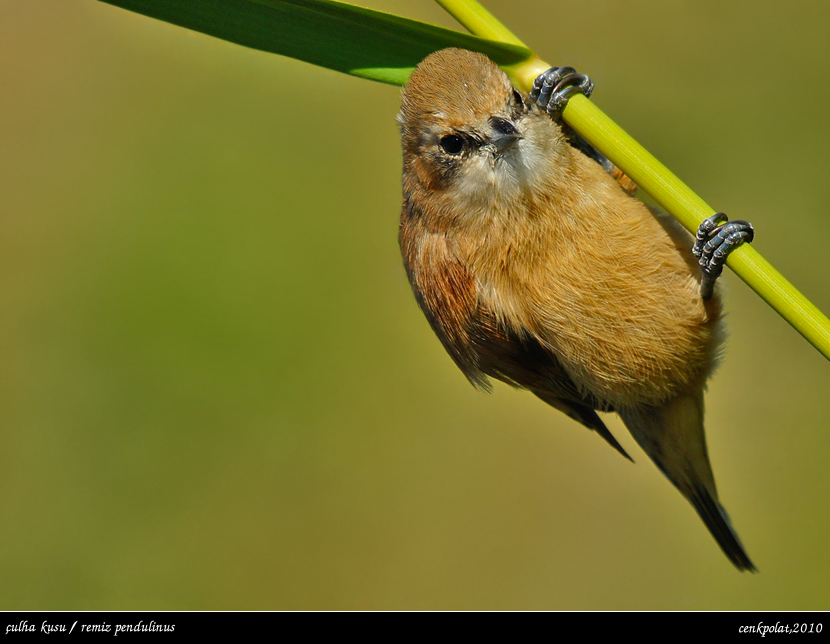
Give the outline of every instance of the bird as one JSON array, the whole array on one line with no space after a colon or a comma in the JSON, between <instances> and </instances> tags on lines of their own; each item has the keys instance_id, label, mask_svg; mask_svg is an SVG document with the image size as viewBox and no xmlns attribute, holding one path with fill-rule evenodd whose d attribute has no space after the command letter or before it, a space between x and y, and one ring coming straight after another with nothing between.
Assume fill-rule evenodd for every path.
<instances>
[{"instance_id":1,"label":"bird","mask_svg":"<svg viewBox=\"0 0 830 644\"><path fill-rule=\"evenodd\" d=\"M569 67L552 68L538 76L529 95L517 90L499 67L483 54L450 47L430 54L416 66L402 92L398 121L403 152L402 203L399 240L405 270L419 307L450 357L474 386L488 392L494 379L529 392L598 434L625 457L631 459L596 412L616 412L641 448L694 508L728 559L741 571L756 571L720 502L705 442L703 392L720 358L724 337L721 296L716 281L730 251L755 237L751 224L718 213L704 221L694 238L675 221L634 197L632 181L562 121L561 111L573 93L591 94L593 81Z\"/></svg>"}]
</instances>

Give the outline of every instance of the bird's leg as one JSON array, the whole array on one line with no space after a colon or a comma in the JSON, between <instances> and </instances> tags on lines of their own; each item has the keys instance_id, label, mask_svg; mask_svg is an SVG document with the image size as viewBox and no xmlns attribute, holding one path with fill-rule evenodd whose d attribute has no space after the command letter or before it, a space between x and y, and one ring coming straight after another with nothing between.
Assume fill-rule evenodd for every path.
<instances>
[{"instance_id":1,"label":"bird's leg","mask_svg":"<svg viewBox=\"0 0 830 644\"><path fill-rule=\"evenodd\" d=\"M601 165L621 186L629 195L635 195L638 186L611 161L561 121L561 114L571 95L578 92L589 98L594 88L594 83L588 76L578 73L571 67L552 67L538 76L529 95L529 99L550 115L553 120L557 121L572 146Z\"/></svg>"},{"instance_id":2,"label":"bird's leg","mask_svg":"<svg viewBox=\"0 0 830 644\"><path fill-rule=\"evenodd\" d=\"M588 76L578 73L571 67L553 67L539 75L535 80L529 98L547 112L554 119L559 120L561 113L573 93L581 93L587 97L593 92L594 84Z\"/></svg>"},{"instance_id":3,"label":"bird's leg","mask_svg":"<svg viewBox=\"0 0 830 644\"><path fill-rule=\"evenodd\" d=\"M702 276L700 288L701 297L704 301L712 298L715 281L721 274L728 255L736 248L745 242L751 242L754 237L754 231L751 224L742 220L729 221L724 213L718 213L706 219L699 227L692 250L702 268Z\"/></svg>"}]
</instances>

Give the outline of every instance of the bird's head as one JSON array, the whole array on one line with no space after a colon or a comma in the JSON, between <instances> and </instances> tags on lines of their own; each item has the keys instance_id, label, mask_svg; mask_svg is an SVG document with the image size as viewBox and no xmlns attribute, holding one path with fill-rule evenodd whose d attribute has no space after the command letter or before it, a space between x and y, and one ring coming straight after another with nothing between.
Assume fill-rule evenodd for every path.
<instances>
[{"instance_id":1,"label":"bird's head","mask_svg":"<svg viewBox=\"0 0 830 644\"><path fill-rule=\"evenodd\" d=\"M500 203L512 203L536 190L562 154L562 147L567 145L559 127L541 110L514 88L502 70L485 55L459 49L445 49L430 55L417 66L403 91L402 106L398 118L402 134L405 180L447 199L456 206L487 212Z\"/></svg>"}]
</instances>

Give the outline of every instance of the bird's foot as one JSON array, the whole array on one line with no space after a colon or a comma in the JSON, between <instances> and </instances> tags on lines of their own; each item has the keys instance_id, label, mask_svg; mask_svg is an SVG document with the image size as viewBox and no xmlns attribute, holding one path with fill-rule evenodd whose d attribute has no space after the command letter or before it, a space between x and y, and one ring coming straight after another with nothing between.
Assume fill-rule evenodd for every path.
<instances>
[{"instance_id":1,"label":"bird's foot","mask_svg":"<svg viewBox=\"0 0 830 644\"><path fill-rule=\"evenodd\" d=\"M751 224L742 220L729 221L725 213L718 213L706 219L699 227L692 251L702 268L702 275L700 291L703 300L708 300L712 297L716 280L721 274L728 255L736 248L746 242L751 242L754 237L754 231Z\"/></svg>"},{"instance_id":2,"label":"bird's foot","mask_svg":"<svg viewBox=\"0 0 830 644\"><path fill-rule=\"evenodd\" d=\"M535 80L529 98L550 115L554 119L558 120L571 95L579 92L589 98L595 85L587 75L578 73L571 67L553 67L539 75Z\"/></svg>"}]
</instances>

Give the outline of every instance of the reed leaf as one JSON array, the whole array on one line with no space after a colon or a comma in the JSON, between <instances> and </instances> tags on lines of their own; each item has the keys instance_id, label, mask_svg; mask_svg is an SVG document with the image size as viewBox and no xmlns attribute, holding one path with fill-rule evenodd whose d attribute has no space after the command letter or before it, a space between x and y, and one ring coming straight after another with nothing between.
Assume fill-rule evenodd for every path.
<instances>
[{"instance_id":1,"label":"reed leaf","mask_svg":"<svg viewBox=\"0 0 830 644\"><path fill-rule=\"evenodd\" d=\"M526 47L493 41L390 14L331 0L100 0L106 3L245 46L290 57L334 70L385 83L403 85L418 62L434 51L453 46L482 52L502 66L508 68L534 57Z\"/></svg>"}]
</instances>

